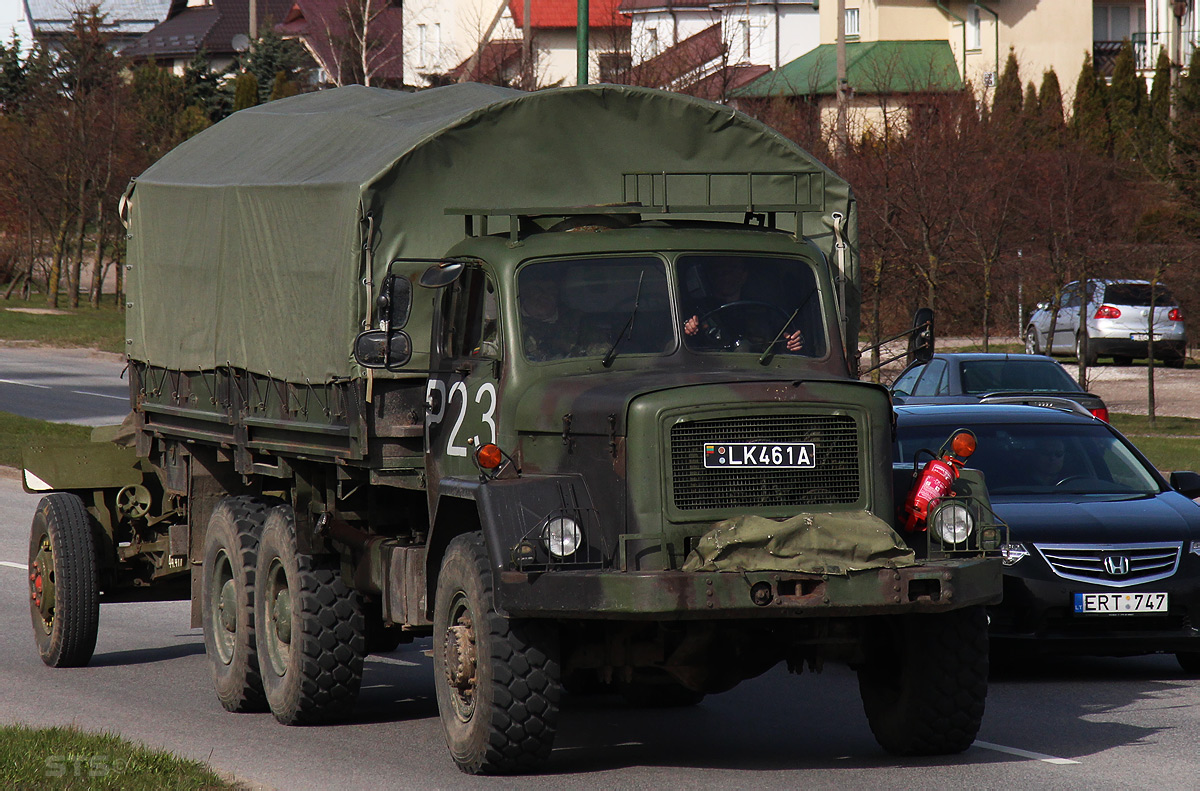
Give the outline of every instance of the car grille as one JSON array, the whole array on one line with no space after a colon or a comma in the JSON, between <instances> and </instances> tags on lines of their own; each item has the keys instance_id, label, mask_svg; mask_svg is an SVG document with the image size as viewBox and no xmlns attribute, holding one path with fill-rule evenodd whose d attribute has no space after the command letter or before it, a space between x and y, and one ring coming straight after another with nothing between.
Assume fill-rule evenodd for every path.
<instances>
[{"instance_id":1,"label":"car grille","mask_svg":"<svg viewBox=\"0 0 1200 791\"><path fill-rule=\"evenodd\" d=\"M1125 587L1159 580L1172 576L1178 568L1183 545L1179 542L1091 545L1079 544L1059 545L1035 544L1036 548L1057 575L1066 579L1111 587ZM1113 559L1106 565L1106 558Z\"/></svg>"},{"instance_id":2,"label":"car grille","mask_svg":"<svg viewBox=\"0 0 1200 791\"><path fill-rule=\"evenodd\" d=\"M803 506L854 503L860 499L860 457L857 425L853 417L842 415L789 415L745 416L707 420L680 421L671 428L670 447L674 505L681 510L756 508L775 506ZM815 469L756 469L744 470L706 469L703 465L703 447L706 442L810 442L816 444Z\"/></svg>"}]
</instances>

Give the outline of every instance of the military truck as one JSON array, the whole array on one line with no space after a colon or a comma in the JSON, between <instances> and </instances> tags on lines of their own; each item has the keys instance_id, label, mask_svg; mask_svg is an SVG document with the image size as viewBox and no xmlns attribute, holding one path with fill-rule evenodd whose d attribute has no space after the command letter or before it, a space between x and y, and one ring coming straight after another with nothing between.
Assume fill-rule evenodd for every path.
<instances>
[{"instance_id":1,"label":"military truck","mask_svg":"<svg viewBox=\"0 0 1200 791\"><path fill-rule=\"evenodd\" d=\"M28 491L45 493L33 522L29 560L33 630L43 660L54 667L86 665L96 645L99 602L189 598L221 705L233 712L270 710L285 725L351 717L367 654L430 635L441 721L453 760L469 773L528 772L549 757L563 692L611 691L641 705L688 706L783 662L796 673L838 660L857 668L865 710L880 745L899 755L958 752L972 744L984 710L987 669L986 605L1000 598L999 543L980 486L963 477L950 527L898 535L892 469L892 410L885 388L856 379L859 300L855 202L847 183L780 134L730 108L654 90L599 85L529 93L465 83L411 94L348 86L246 108L177 147L132 183L121 206L128 230L127 342L131 416L86 447L30 448L23 476Z\"/></svg>"}]
</instances>

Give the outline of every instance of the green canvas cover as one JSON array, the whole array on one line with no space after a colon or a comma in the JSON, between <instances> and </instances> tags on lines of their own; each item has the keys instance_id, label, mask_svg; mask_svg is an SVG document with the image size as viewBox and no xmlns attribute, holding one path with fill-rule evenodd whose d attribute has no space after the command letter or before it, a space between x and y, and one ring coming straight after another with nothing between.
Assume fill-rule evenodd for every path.
<instances>
[{"instance_id":1,"label":"green canvas cover","mask_svg":"<svg viewBox=\"0 0 1200 791\"><path fill-rule=\"evenodd\" d=\"M719 522L701 538L682 566L684 571L774 571L842 575L867 569L896 568L916 565L915 555L889 525L878 517L866 511L803 514L782 521L756 516L741 516Z\"/></svg>"},{"instance_id":2,"label":"green canvas cover","mask_svg":"<svg viewBox=\"0 0 1200 791\"><path fill-rule=\"evenodd\" d=\"M622 200L622 173L637 171L824 171L823 212L804 216L804 229L834 261L830 214L841 211L855 230L849 186L780 134L727 107L664 91L605 85L526 92L469 83L410 93L354 86L306 94L240 111L172 150L131 185L127 335L130 357L158 366L191 371L231 366L296 382L320 383L363 374L351 358L352 340L370 314L366 280L380 283L388 262L398 257L438 258L464 236L463 218L444 213L450 207L495 208L592 205ZM409 329L417 353L409 368L426 368L432 293L419 288ZM373 272L367 273L367 218L373 226ZM846 264L851 284L857 283L857 260Z\"/></svg>"}]
</instances>

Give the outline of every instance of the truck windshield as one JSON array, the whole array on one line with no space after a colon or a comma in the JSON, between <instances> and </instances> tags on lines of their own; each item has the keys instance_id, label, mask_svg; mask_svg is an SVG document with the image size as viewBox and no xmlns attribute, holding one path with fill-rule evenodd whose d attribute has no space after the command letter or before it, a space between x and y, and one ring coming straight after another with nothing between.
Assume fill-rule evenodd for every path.
<instances>
[{"instance_id":1,"label":"truck windshield","mask_svg":"<svg viewBox=\"0 0 1200 791\"><path fill-rule=\"evenodd\" d=\"M821 302L813 269L802 260L770 257L721 254L682 255L676 264L680 286L681 324L688 349L707 352L728 352L792 354L820 357L826 354L827 338L821 314Z\"/></svg>"},{"instance_id":2,"label":"truck windshield","mask_svg":"<svg viewBox=\"0 0 1200 791\"><path fill-rule=\"evenodd\" d=\"M638 257L595 257L533 263L522 268L517 277L522 347L527 360L538 362L585 357L603 358L613 347L619 335L626 336L619 346L621 356L636 354L666 354L675 350L676 344L670 313L665 263L657 257Z\"/></svg>"}]
</instances>

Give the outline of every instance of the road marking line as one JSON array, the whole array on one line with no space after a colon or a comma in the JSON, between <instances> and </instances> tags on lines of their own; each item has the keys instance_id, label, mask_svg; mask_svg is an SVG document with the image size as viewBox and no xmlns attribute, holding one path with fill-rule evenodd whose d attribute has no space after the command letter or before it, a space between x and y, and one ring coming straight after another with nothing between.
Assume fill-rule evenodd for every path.
<instances>
[{"instance_id":1,"label":"road marking line","mask_svg":"<svg viewBox=\"0 0 1200 791\"><path fill-rule=\"evenodd\" d=\"M24 564L14 563L15 562L0 561L0 566L4 566L9 567L20 569L26 571L28 570L28 566Z\"/></svg>"},{"instance_id":2,"label":"road marking line","mask_svg":"<svg viewBox=\"0 0 1200 791\"><path fill-rule=\"evenodd\" d=\"M1028 759L1041 761L1056 765L1070 765L1079 764L1080 762L1072 760L1024 750L1018 748L1008 747L978 740L974 742L975 746Z\"/></svg>"},{"instance_id":3,"label":"road marking line","mask_svg":"<svg viewBox=\"0 0 1200 791\"><path fill-rule=\"evenodd\" d=\"M0 384L8 384L31 387L41 389L51 389L50 386L14 380L0 379Z\"/></svg>"},{"instance_id":4,"label":"road marking line","mask_svg":"<svg viewBox=\"0 0 1200 791\"><path fill-rule=\"evenodd\" d=\"M117 396L109 394L104 394L87 391L83 391L73 390L72 393L92 396L117 400L125 401L129 400L127 396Z\"/></svg>"}]
</instances>

